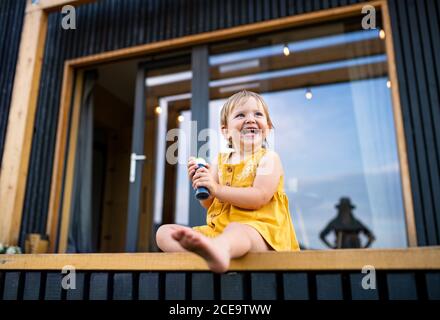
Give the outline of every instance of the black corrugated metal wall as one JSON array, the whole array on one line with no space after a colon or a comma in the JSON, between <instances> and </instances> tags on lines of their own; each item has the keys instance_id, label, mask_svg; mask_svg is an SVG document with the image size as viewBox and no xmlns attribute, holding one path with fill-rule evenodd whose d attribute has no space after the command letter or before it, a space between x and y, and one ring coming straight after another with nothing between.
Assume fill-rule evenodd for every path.
<instances>
[{"instance_id":1,"label":"black corrugated metal wall","mask_svg":"<svg viewBox=\"0 0 440 320\"><path fill-rule=\"evenodd\" d=\"M22 26L24 18L25 0L16 1L14 0L2 0L0 3L0 64L0 163L1 163L3 152L7 127L7 124L13 84L20 40Z\"/></svg>"},{"instance_id":2,"label":"black corrugated metal wall","mask_svg":"<svg viewBox=\"0 0 440 320\"><path fill-rule=\"evenodd\" d=\"M401 101L413 194L418 243L420 245L440 245L440 105L439 101L440 83L440 32L439 28L440 14L440 3L436 0L390 0L389 5L393 34Z\"/></svg>"},{"instance_id":3,"label":"black corrugated metal wall","mask_svg":"<svg viewBox=\"0 0 440 320\"><path fill-rule=\"evenodd\" d=\"M60 26L61 13L50 14L45 55L39 94L34 135L21 232L21 240L26 232L45 232L54 148L64 60L96 53L193 34L225 28L356 3L364 0L276 0L226 0L159 0L141 1L103 0L77 8L77 30L63 30ZM439 143L440 122L436 121L440 115L438 99L440 52L438 47L439 7L435 0L418 1L400 0L389 0L399 76L402 91L401 96L410 166L419 245L438 245L440 228Z\"/></svg>"}]
</instances>

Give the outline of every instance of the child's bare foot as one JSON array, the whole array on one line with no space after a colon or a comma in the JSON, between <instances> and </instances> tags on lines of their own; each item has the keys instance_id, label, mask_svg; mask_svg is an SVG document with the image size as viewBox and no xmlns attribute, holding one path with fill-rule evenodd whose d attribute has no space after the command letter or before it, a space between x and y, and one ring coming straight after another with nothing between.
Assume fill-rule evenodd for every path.
<instances>
[{"instance_id":1,"label":"child's bare foot","mask_svg":"<svg viewBox=\"0 0 440 320\"><path fill-rule=\"evenodd\" d=\"M216 241L205 236L194 230L188 229L184 229L182 230L176 230L176 232L172 233L172 237L179 242L182 247L199 255L207 261L209 267L213 272L222 273L228 270L230 259L229 250Z\"/></svg>"}]
</instances>

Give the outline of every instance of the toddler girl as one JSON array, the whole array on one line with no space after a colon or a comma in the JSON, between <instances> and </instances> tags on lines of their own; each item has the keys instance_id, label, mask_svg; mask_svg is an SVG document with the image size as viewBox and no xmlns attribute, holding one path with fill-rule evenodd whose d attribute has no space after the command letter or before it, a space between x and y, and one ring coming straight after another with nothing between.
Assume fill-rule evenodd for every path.
<instances>
[{"instance_id":1,"label":"toddler girl","mask_svg":"<svg viewBox=\"0 0 440 320\"><path fill-rule=\"evenodd\" d=\"M157 244L162 251L169 252L193 251L203 257L207 262L210 269L215 272L224 272L228 269L231 258L238 258L250 252L299 250L288 207L288 200L283 188L284 173L279 156L273 151L266 150L266 138L273 125L269 115L268 108L262 97L254 92L242 91L230 97L222 108L221 115L221 128L223 136L227 139L231 151L219 154L217 160L210 165L198 169L194 157L188 160L188 174L194 189L203 186L210 190L210 198L199 201L207 211L206 225L191 228L173 224L162 225L156 235Z\"/></svg>"}]
</instances>

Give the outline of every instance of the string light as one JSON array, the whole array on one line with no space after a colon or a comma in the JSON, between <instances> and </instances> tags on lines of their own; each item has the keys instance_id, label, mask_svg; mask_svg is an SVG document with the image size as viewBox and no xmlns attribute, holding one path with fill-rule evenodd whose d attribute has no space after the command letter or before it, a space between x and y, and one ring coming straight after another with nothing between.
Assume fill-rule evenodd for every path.
<instances>
[{"instance_id":1,"label":"string light","mask_svg":"<svg viewBox=\"0 0 440 320\"><path fill-rule=\"evenodd\" d=\"M183 115L179 115L177 118L177 121L181 123L182 122L184 121L184 116Z\"/></svg>"},{"instance_id":2,"label":"string light","mask_svg":"<svg viewBox=\"0 0 440 320\"><path fill-rule=\"evenodd\" d=\"M155 109L155 113L158 115L160 115L162 112L162 108L159 106L158 105Z\"/></svg>"},{"instance_id":3,"label":"string light","mask_svg":"<svg viewBox=\"0 0 440 320\"><path fill-rule=\"evenodd\" d=\"M288 46L286 45L288 44L285 44L283 50L283 52L285 56L289 56L290 55L290 51Z\"/></svg>"},{"instance_id":4,"label":"string light","mask_svg":"<svg viewBox=\"0 0 440 320\"><path fill-rule=\"evenodd\" d=\"M387 80L386 84L387 88L391 88L391 84L390 80Z\"/></svg>"},{"instance_id":5,"label":"string light","mask_svg":"<svg viewBox=\"0 0 440 320\"><path fill-rule=\"evenodd\" d=\"M313 96L313 95L310 88L307 88L306 91L305 96L307 100L311 100Z\"/></svg>"},{"instance_id":6,"label":"string light","mask_svg":"<svg viewBox=\"0 0 440 320\"><path fill-rule=\"evenodd\" d=\"M382 29L380 29L379 34L380 39L383 39L381 40L385 39L385 37L386 35L384 30Z\"/></svg>"}]
</instances>

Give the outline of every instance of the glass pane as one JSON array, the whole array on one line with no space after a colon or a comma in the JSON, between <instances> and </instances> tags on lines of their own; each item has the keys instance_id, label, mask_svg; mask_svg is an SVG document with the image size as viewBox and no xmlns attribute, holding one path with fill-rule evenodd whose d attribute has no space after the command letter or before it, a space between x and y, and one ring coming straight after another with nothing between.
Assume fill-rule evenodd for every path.
<instances>
[{"instance_id":1,"label":"glass pane","mask_svg":"<svg viewBox=\"0 0 440 320\"><path fill-rule=\"evenodd\" d=\"M219 112L226 99L237 91L244 89L260 93L268 104L271 117L275 127L269 140L269 149L273 148L280 156L284 167L285 190L290 202L290 210L294 226L302 248L311 249L365 247L370 236L375 238L371 246L376 248L407 247L400 171L387 66L383 30L361 30L361 17L356 19L301 28L218 44L211 47L210 66L211 71L210 92L210 124L213 129L219 129ZM221 144L212 143L212 156L225 147L226 141L220 138ZM328 241L328 247L321 237Z\"/></svg>"},{"instance_id":2,"label":"glass pane","mask_svg":"<svg viewBox=\"0 0 440 320\"><path fill-rule=\"evenodd\" d=\"M159 225L166 223L176 223L185 224L185 218L188 214L187 210L182 210L187 202L181 191L188 193L189 185L182 185L182 174L183 166L186 175L186 166L181 165L186 162L181 159L189 156L185 154L184 141L180 129L186 130L191 116L189 111L191 96L191 67L189 63L183 63L179 60L169 60L165 67L158 68L147 64L147 76L145 80L146 92L147 117L145 129L146 153L147 159L154 159L150 167L148 162L144 165L143 192L143 211L147 214L154 211L153 224L153 232L149 232L150 243L154 243L154 235ZM142 220L142 215L140 223L148 227L148 222ZM150 245L149 250L158 250L154 246Z\"/></svg>"}]
</instances>

